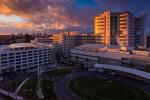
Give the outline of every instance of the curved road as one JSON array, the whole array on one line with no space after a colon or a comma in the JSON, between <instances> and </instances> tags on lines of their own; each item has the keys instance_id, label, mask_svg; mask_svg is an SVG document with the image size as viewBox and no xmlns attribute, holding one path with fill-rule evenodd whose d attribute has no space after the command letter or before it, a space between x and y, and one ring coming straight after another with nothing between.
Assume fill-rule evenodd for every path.
<instances>
[{"instance_id":1,"label":"curved road","mask_svg":"<svg viewBox=\"0 0 150 100\"><path fill-rule=\"evenodd\" d=\"M54 82L54 90L59 100L81 100L81 98L76 96L67 88L70 81L78 77L93 76L101 77L105 78L109 78L113 80L117 80L122 82L123 83L128 84L137 88L141 89L141 90L146 92L146 93L150 94L150 87L149 85L142 82L131 79L125 77L115 76L115 77L111 75L103 73L101 73L93 71L87 71L73 70L73 72L72 73L67 75L68 76L65 76Z\"/></svg>"}]
</instances>

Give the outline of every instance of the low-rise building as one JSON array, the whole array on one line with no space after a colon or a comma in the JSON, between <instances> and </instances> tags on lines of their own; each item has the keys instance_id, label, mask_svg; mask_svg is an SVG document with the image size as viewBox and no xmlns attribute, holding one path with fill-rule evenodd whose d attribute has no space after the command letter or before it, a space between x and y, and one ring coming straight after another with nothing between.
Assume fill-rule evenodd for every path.
<instances>
[{"instance_id":1,"label":"low-rise building","mask_svg":"<svg viewBox=\"0 0 150 100\"><path fill-rule=\"evenodd\" d=\"M53 43L55 47L56 48L57 48L61 49L64 54L66 54L70 52L70 49L74 49L72 48L76 47L76 37L78 33L79 32L65 32L61 33L55 34L53 36Z\"/></svg>"},{"instance_id":2,"label":"low-rise building","mask_svg":"<svg viewBox=\"0 0 150 100\"><path fill-rule=\"evenodd\" d=\"M35 43L40 43L49 44L53 43L53 36L48 36L44 37L40 36L42 37L36 37L34 40Z\"/></svg>"},{"instance_id":3,"label":"low-rise building","mask_svg":"<svg viewBox=\"0 0 150 100\"><path fill-rule=\"evenodd\" d=\"M80 34L79 32L75 32L74 31L70 32L64 32L56 34L53 35L53 44L54 44L56 48L62 49L62 52L65 53L69 53L71 49L75 48L77 46L85 44L97 44L99 43L99 39L100 39L99 35L95 34Z\"/></svg>"},{"instance_id":4,"label":"low-rise building","mask_svg":"<svg viewBox=\"0 0 150 100\"><path fill-rule=\"evenodd\" d=\"M115 46L110 46L109 48L104 45L94 44L87 44L85 45L84 45L77 47L73 49L71 49L71 53L72 59L78 58L78 60L79 60L85 64L85 65L89 67L93 67L95 65L93 64L100 63L106 64L119 65L123 65L124 61L128 63L125 64L128 65L130 67L138 68L138 69L150 71L150 57L146 55L146 56L139 53L134 53L133 55L131 51L121 51L119 47ZM141 63L146 59L147 59L145 64L143 65L139 64L141 61ZM128 62L124 60L124 58L129 59L129 61ZM137 58L134 60L130 59L132 58ZM88 62L88 66L87 64ZM137 62L139 63L136 63Z\"/></svg>"},{"instance_id":5,"label":"low-rise building","mask_svg":"<svg viewBox=\"0 0 150 100\"><path fill-rule=\"evenodd\" d=\"M135 55L148 56L146 57L150 56L150 52L147 50L132 50L132 54Z\"/></svg>"},{"instance_id":6,"label":"low-rise building","mask_svg":"<svg viewBox=\"0 0 150 100\"><path fill-rule=\"evenodd\" d=\"M52 61L52 45L40 44L41 43L36 44L30 43L15 43L17 44L5 45L1 45L0 48L0 69L1 71L9 69L16 71L22 70L33 69L39 67L37 66L41 66L43 67L51 63Z\"/></svg>"}]
</instances>

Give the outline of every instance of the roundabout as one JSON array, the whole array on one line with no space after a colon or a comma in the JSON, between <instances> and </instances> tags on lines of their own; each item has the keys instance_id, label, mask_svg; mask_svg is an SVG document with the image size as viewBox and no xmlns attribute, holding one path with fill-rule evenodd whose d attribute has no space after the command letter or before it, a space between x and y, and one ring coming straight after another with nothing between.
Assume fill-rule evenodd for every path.
<instances>
[{"instance_id":1,"label":"roundabout","mask_svg":"<svg viewBox=\"0 0 150 100\"><path fill-rule=\"evenodd\" d=\"M150 86L148 86L144 84L138 84L141 82L137 82L134 80L130 80L126 78L120 76L116 76L110 75L106 73L101 73L94 71L88 71L87 69L71 68L56 68L58 69L53 69L45 72L41 74L42 79L41 80L42 92L45 98L41 100L150 100L149 92L148 95L144 90L144 93L141 86L145 86L143 87L150 90ZM38 84L37 76L33 76L35 77L32 77L23 85L18 93L18 94L26 99L31 100L38 100L38 97L36 92L37 82ZM134 86L135 82L137 84Z\"/></svg>"},{"instance_id":2,"label":"roundabout","mask_svg":"<svg viewBox=\"0 0 150 100\"><path fill-rule=\"evenodd\" d=\"M82 100L149 100L150 98L148 95L141 91L133 87L122 83L118 81L107 79L97 77L93 76L88 76L86 77L81 77L74 79L69 83L68 87L73 93L73 94L78 96L82 98L84 99Z\"/></svg>"}]
</instances>

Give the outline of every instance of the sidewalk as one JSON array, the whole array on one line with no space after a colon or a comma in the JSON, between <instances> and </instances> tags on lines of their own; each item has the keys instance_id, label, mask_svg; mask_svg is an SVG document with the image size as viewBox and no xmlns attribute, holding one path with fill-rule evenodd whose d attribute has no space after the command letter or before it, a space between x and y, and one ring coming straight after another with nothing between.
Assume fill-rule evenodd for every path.
<instances>
[{"instance_id":1,"label":"sidewalk","mask_svg":"<svg viewBox=\"0 0 150 100\"><path fill-rule=\"evenodd\" d=\"M9 92L2 89L0 89L0 93L9 97L16 100L23 100L23 97L18 96L14 93Z\"/></svg>"}]
</instances>

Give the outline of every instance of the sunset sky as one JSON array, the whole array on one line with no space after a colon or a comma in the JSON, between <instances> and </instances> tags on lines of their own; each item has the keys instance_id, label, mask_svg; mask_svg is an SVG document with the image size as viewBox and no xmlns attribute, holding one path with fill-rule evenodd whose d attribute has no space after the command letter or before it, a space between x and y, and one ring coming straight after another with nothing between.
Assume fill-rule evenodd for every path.
<instances>
[{"instance_id":1,"label":"sunset sky","mask_svg":"<svg viewBox=\"0 0 150 100\"><path fill-rule=\"evenodd\" d=\"M145 13L147 13L147 19L148 19L147 23L147 27L150 27L150 0L0 0L0 34L6 34L22 32L41 31L49 29L49 30L53 32L57 30L80 30L91 31L93 30L93 26L94 16L95 16L106 10L119 11L129 11L135 14L135 15L139 15Z\"/></svg>"}]
</instances>

